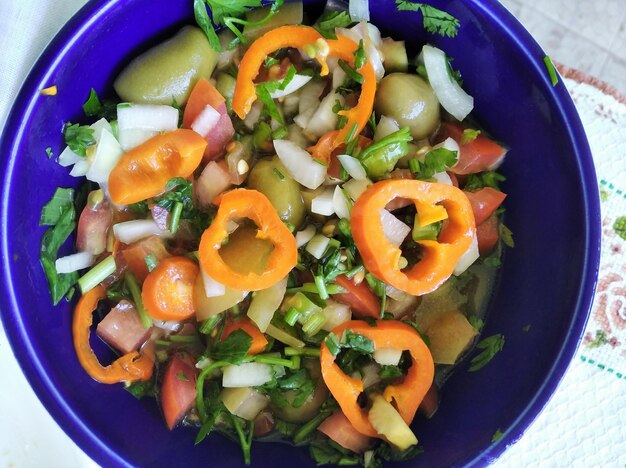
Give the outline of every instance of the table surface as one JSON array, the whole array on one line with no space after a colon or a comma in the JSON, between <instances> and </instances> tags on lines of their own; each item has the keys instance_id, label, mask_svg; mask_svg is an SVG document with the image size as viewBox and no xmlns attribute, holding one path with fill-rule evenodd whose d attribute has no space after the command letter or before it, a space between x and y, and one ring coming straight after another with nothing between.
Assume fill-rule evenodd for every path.
<instances>
[{"instance_id":1,"label":"table surface","mask_svg":"<svg viewBox=\"0 0 626 468\"><path fill-rule=\"evenodd\" d=\"M626 15L625 0L596 0L592 2L580 0L503 0L504 4L519 18L554 60L600 78L624 93L626 89ZM35 467L96 466L93 462L69 439L49 416L28 385L12 353L3 330L0 325L0 368L3 378L0 387L0 466ZM0 59L0 74L4 83L0 90L0 127L5 120L11 96L15 95L32 62L71 15L84 4L86 0L0 0L0 50L4 51ZM592 415L577 414L575 423L580 425L580 440L590 442L587 448L579 449L576 459L561 450L556 438L545 440L531 430L495 464L502 466L518 466L517 461L525 460L524 451L531 445L543 444L547 453L543 460L548 466L591 466L595 450L602 451L597 443L603 438L617 440L622 453L626 453L626 435L623 424L624 413L601 409ZM570 370L561 386L577 387L579 402L591 398L617 398L614 390L601 393L589 385L596 376L594 366L580 366ZM24 22L24 17L28 17L29 31L35 31L25 44L28 50L12 47L16 25ZM553 408L570 406L572 395L564 396L558 392L549 405ZM626 409L626 392L621 391L618 397L617 408ZM618 455L610 458L617 466L626 466L626 458ZM593 419L604 418L607 424L593 425ZM534 425L542 426L542 414Z\"/></svg>"}]
</instances>

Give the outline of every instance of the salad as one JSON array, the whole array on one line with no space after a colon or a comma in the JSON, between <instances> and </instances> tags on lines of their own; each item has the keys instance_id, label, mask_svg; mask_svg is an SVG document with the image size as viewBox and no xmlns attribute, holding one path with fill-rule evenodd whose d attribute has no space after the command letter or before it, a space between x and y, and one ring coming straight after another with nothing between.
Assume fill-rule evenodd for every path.
<instances>
[{"instance_id":1,"label":"salad","mask_svg":"<svg viewBox=\"0 0 626 468\"><path fill-rule=\"evenodd\" d=\"M227 7L210 0L193 2L198 26L184 26L175 36L134 58L113 82L119 100L101 100L93 89L82 107L91 124L66 123L63 130L66 146L56 160L75 177L87 179L78 190L60 187L42 210L41 224L49 227L42 239L40 257L54 303L77 296L72 330L77 359L90 377L103 384L120 384L137 398L156 397L169 430L181 425L198 427L196 445L216 430L240 443L244 461L250 463L253 438L306 445L317 464L380 466L382 462L409 458L424 450L410 426L414 418L431 418L439 403L439 389L455 366L477 346L468 371L479 371L505 344L502 334L478 339L504 245L513 246L512 234L502 222L504 194L498 185L506 179L496 171L507 151L471 118L473 103L445 52L427 43L416 57L409 57L404 42L385 37L369 20L367 2L351 1L349 11L327 9L312 23L305 23L302 3L277 1L260 9L260 1L238 1ZM454 36L460 25L453 16L426 4L397 0L398 9L421 13L428 32ZM108 364L90 340L92 329L116 355ZM58 250L75 231L75 253L61 257Z\"/></svg>"}]
</instances>

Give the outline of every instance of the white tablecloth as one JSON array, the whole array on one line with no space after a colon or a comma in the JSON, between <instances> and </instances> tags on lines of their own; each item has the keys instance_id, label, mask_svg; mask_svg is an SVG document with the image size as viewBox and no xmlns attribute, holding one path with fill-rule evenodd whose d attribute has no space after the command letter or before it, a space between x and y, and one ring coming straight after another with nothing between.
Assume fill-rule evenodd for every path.
<instances>
[{"instance_id":1,"label":"white tablecloth","mask_svg":"<svg viewBox=\"0 0 626 468\"><path fill-rule=\"evenodd\" d=\"M626 215L626 198L622 190L626 190L626 105L590 85L567 80L567 84L576 102L591 142L604 200L602 205L605 230L603 262L600 288L585 342L576 355L561 385L544 411L523 437L496 462L493 466L579 466L626 467L626 280L626 240L619 237L612 228L616 218ZM28 385L10 349L4 331L0 328L0 466L33 467L95 466L93 462L69 439L49 416ZM0 0L0 128L4 124L12 99L35 60L61 26L84 4L86 0Z\"/></svg>"}]
</instances>

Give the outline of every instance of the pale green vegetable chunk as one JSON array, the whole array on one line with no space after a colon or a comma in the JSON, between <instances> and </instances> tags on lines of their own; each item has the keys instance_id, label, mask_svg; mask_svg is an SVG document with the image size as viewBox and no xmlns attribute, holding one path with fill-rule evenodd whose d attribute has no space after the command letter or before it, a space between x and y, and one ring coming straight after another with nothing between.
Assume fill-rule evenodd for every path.
<instances>
[{"instance_id":1,"label":"pale green vegetable chunk","mask_svg":"<svg viewBox=\"0 0 626 468\"><path fill-rule=\"evenodd\" d=\"M401 450L405 450L418 443L417 439L409 427L402 418L396 409L379 394L375 394L372 398L372 405L368 414L368 418L375 430L387 440L391 444L397 447Z\"/></svg>"},{"instance_id":2,"label":"pale green vegetable chunk","mask_svg":"<svg viewBox=\"0 0 626 468\"><path fill-rule=\"evenodd\" d=\"M174 99L180 105L185 104L193 87L200 78L211 78L219 54L211 48L204 33L197 27L185 26L176 35L138 56L127 65L114 82L115 91L125 101L139 103L171 105Z\"/></svg>"}]
</instances>

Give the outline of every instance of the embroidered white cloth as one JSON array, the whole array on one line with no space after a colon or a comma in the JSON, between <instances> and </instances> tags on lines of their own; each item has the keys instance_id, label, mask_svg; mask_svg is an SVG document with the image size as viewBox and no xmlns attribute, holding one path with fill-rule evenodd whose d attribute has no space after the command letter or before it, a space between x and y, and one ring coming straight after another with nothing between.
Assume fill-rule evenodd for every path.
<instances>
[{"instance_id":1,"label":"embroidered white cloth","mask_svg":"<svg viewBox=\"0 0 626 468\"><path fill-rule=\"evenodd\" d=\"M600 182L604 234L602 261L598 292L584 340L557 391L543 412L522 438L493 465L498 467L519 466L579 467L598 466L626 466L626 320L626 103L592 85L566 79L566 84L576 103L589 137ZM0 388L0 466L92 467L96 466L62 431L47 413L30 388L11 352L5 335L0 326L0 370L2 377ZM34 0L0 0L0 78L0 128L4 123L12 100L35 60L57 31L86 0L62 0L38 2Z\"/></svg>"}]
</instances>

